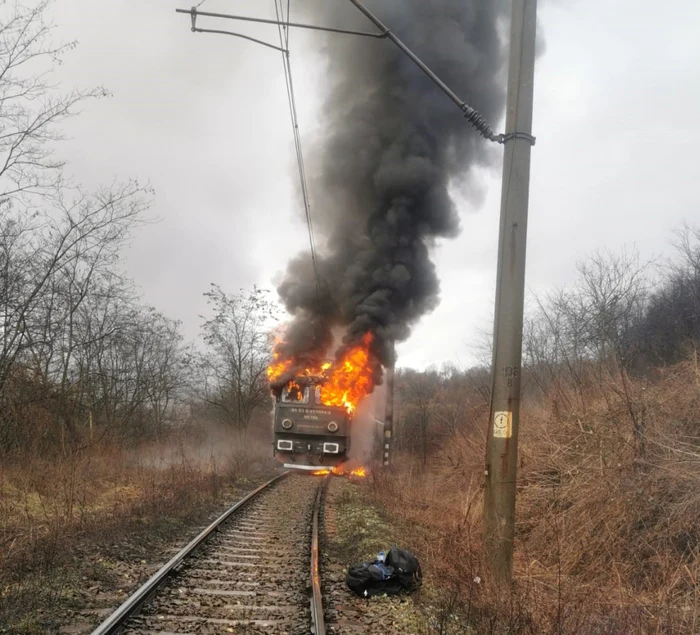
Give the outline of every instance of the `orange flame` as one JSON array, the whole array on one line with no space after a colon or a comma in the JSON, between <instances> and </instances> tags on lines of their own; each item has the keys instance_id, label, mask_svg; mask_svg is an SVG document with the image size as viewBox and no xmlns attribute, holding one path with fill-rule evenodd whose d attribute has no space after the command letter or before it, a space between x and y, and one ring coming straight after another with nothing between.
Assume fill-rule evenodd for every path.
<instances>
[{"instance_id":1,"label":"orange flame","mask_svg":"<svg viewBox=\"0 0 700 635\"><path fill-rule=\"evenodd\" d=\"M312 474L315 476L327 475L330 474L331 471L327 469L321 469L323 470L314 471Z\"/></svg>"},{"instance_id":2,"label":"orange flame","mask_svg":"<svg viewBox=\"0 0 700 635\"><path fill-rule=\"evenodd\" d=\"M324 405L330 406L345 407L349 412L353 412L362 398L368 394L372 387L372 374L368 363L369 359L369 347L372 341L372 333L367 333L363 338L362 343L348 350L343 358L332 368L328 381L321 386L321 399Z\"/></svg>"},{"instance_id":3,"label":"orange flame","mask_svg":"<svg viewBox=\"0 0 700 635\"><path fill-rule=\"evenodd\" d=\"M279 378L282 375L289 370L292 364L292 360L280 360L281 355L276 352L273 355L273 362L267 367L267 373L268 381L272 382Z\"/></svg>"},{"instance_id":4,"label":"orange flame","mask_svg":"<svg viewBox=\"0 0 700 635\"><path fill-rule=\"evenodd\" d=\"M332 473L337 476L343 476L348 474L351 476L356 476L362 478L366 478L367 474L366 468L361 466L353 469L348 472L343 465L339 465L332 468Z\"/></svg>"},{"instance_id":5,"label":"orange flame","mask_svg":"<svg viewBox=\"0 0 700 635\"><path fill-rule=\"evenodd\" d=\"M348 412L353 413L360 401L373 389L372 372L369 363L369 348L373 339L372 333L367 332L362 339L362 343L349 349L341 360L334 363L324 363L318 368L308 368L303 371L302 376L311 376L324 375L326 380L321 386L321 401L324 405L332 407L345 407ZM282 360L280 354L276 352L273 356L273 361L267 369L268 380L272 382L277 379L292 368L293 360Z\"/></svg>"}]
</instances>

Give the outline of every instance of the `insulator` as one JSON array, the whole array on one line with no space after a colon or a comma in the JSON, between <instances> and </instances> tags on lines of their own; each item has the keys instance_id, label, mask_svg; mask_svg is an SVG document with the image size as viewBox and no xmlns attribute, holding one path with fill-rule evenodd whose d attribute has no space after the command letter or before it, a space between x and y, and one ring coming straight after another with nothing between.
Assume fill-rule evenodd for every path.
<instances>
[{"instance_id":1,"label":"insulator","mask_svg":"<svg viewBox=\"0 0 700 635\"><path fill-rule=\"evenodd\" d=\"M462 104L462 109L464 116L467 120L481 135L487 139L495 142L502 143L502 135L496 135L484 117L477 111L466 104Z\"/></svg>"}]
</instances>

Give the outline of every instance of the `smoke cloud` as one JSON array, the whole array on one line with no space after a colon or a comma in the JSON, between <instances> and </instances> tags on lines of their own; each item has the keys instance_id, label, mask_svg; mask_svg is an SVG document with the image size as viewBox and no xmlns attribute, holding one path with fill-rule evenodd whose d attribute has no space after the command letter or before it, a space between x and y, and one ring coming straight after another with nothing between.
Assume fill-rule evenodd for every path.
<instances>
[{"instance_id":1,"label":"smoke cloud","mask_svg":"<svg viewBox=\"0 0 700 635\"><path fill-rule=\"evenodd\" d=\"M329 86L322 110L322 133L311 149L308 163L314 225L319 246L319 270L323 282L319 293L309 252L301 254L289 264L278 293L293 318L278 352L284 359L294 359L296 368L306 367L327 356L333 343L332 328L343 327L345 334L336 354L339 359L346 348L358 344L365 333L372 332L371 357L374 384L381 383L382 369L394 361L392 342L408 339L412 325L438 305L440 285L430 252L437 239L455 237L459 231L459 217L447 190L452 181L460 184L463 191L469 191L474 168L491 164L498 153L463 119L457 107L389 41L335 35L326 40L327 73L323 81ZM504 63L507 50L503 35L508 3L504 0L368 0L367 5L467 103L481 112L495 128L501 118L505 101ZM373 27L347 2L305 1L305 10L314 22L372 31Z\"/></svg>"}]
</instances>

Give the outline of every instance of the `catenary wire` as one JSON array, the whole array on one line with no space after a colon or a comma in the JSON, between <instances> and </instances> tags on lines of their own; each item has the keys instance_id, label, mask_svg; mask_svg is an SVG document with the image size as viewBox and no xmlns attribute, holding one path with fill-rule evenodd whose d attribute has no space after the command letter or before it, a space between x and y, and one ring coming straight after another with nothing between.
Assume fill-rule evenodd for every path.
<instances>
[{"instance_id":1,"label":"catenary wire","mask_svg":"<svg viewBox=\"0 0 700 635\"><path fill-rule=\"evenodd\" d=\"M294 87L289 50L289 28L291 0L287 0L287 10L285 15L283 0L274 0L277 19L279 23L278 28L281 48L286 49L282 54L286 88L293 131L295 149L298 168L310 248L316 283L317 293L320 297L321 283L321 278L319 269L311 211L310 199L305 165L298 120Z\"/></svg>"}]
</instances>

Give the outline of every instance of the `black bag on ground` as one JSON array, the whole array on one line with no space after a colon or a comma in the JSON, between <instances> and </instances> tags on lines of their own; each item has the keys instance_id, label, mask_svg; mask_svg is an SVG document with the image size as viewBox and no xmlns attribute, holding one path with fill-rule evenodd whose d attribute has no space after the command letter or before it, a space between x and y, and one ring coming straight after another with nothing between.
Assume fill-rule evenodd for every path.
<instances>
[{"instance_id":1,"label":"black bag on ground","mask_svg":"<svg viewBox=\"0 0 700 635\"><path fill-rule=\"evenodd\" d=\"M399 593L402 589L402 585L395 575L393 569L377 563L364 562L358 565L350 566L346 575L346 582L349 588L357 595L365 598L377 595L386 594L391 595Z\"/></svg>"},{"instance_id":2,"label":"black bag on ground","mask_svg":"<svg viewBox=\"0 0 700 635\"><path fill-rule=\"evenodd\" d=\"M346 582L349 588L357 595L365 598L383 594L394 595L404 591L413 592L420 586L422 578L420 566L417 559L409 552L393 546L383 563L378 560L372 563L367 562L349 567L346 576Z\"/></svg>"},{"instance_id":3,"label":"black bag on ground","mask_svg":"<svg viewBox=\"0 0 700 635\"><path fill-rule=\"evenodd\" d=\"M420 565L417 559L414 555L407 551L394 546L390 550L386 558L386 565L394 570L394 574L399 581L402 587L407 591L412 592L418 589L422 583L422 573Z\"/></svg>"}]
</instances>

